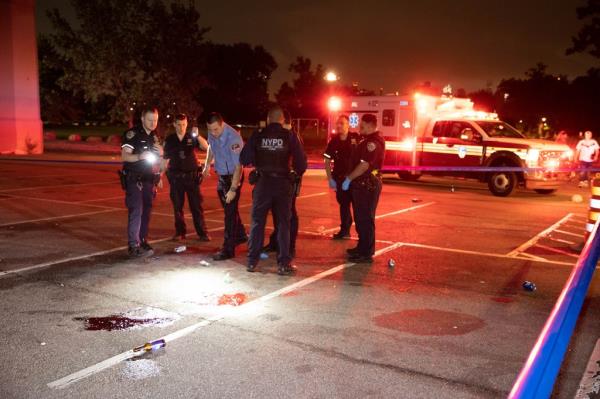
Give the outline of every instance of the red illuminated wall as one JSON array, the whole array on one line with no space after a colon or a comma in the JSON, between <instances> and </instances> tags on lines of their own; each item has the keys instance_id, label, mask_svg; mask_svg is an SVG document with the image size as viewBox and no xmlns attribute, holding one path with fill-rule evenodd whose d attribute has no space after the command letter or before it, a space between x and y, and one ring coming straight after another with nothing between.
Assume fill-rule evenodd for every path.
<instances>
[{"instance_id":1,"label":"red illuminated wall","mask_svg":"<svg viewBox=\"0 0 600 399\"><path fill-rule=\"evenodd\" d=\"M26 154L31 153L39 154L43 152L43 139L40 115L38 76L37 54L34 9L34 0L0 0L0 153Z\"/></svg>"}]
</instances>

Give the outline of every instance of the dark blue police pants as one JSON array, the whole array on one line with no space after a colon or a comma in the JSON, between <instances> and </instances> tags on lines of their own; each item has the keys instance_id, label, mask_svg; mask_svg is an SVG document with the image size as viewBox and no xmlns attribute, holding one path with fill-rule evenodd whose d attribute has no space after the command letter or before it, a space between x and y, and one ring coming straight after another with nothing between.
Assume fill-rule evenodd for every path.
<instances>
[{"instance_id":1,"label":"dark blue police pants","mask_svg":"<svg viewBox=\"0 0 600 399\"><path fill-rule=\"evenodd\" d=\"M175 225L176 235L186 235L186 226L183 210L186 196L187 196L189 207L191 212L196 233L200 236L207 234L207 230L202 207L203 199L199 185L196 180L194 173L189 173L185 175L178 175L174 173L169 177L170 191L170 196L174 210Z\"/></svg>"},{"instance_id":2,"label":"dark blue police pants","mask_svg":"<svg viewBox=\"0 0 600 399\"><path fill-rule=\"evenodd\" d=\"M298 216L296 208L296 198L297 198L294 194L292 197L291 213L290 224L290 245L289 249L290 255L295 253L297 234L298 234L299 224ZM278 237L277 220L274 211L271 209L273 220L274 229L269 238L268 246L278 251Z\"/></svg>"},{"instance_id":3,"label":"dark blue police pants","mask_svg":"<svg viewBox=\"0 0 600 399\"><path fill-rule=\"evenodd\" d=\"M234 200L227 204L225 200L225 197L231 186L232 175L220 175L217 187L217 193L224 210L224 222L225 226L224 233L224 241L222 251L233 256L235 253L235 246L241 241L246 239L246 232L240 217L238 207L241 191L242 183L241 183L237 190ZM243 178L239 181L243 182Z\"/></svg>"},{"instance_id":4,"label":"dark blue police pants","mask_svg":"<svg viewBox=\"0 0 600 399\"><path fill-rule=\"evenodd\" d=\"M352 203L356 228L359 238L357 247L359 255L364 256L372 256L375 251L375 215L378 202L382 187L381 181L377 178L373 188L370 190L363 186L352 183L351 189L352 199Z\"/></svg>"},{"instance_id":5,"label":"dark blue police pants","mask_svg":"<svg viewBox=\"0 0 600 399\"><path fill-rule=\"evenodd\" d=\"M289 265L291 258L289 254L290 246L290 231L291 213L293 193L293 186L288 177L275 177L261 176L253 189L253 198L251 214L252 219L250 230L248 264L257 264L259 259L264 240L265 225L268 212L272 209L277 230L278 252L277 260L279 265Z\"/></svg>"},{"instance_id":6,"label":"dark blue police pants","mask_svg":"<svg viewBox=\"0 0 600 399\"><path fill-rule=\"evenodd\" d=\"M340 221L340 231L345 234L349 234L353 222L351 210L352 202L352 194L350 190L344 191L341 188L343 182L345 178L337 179L336 180L337 187L336 192L336 199L339 205Z\"/></svg>"},{"instance_id":7,"label":"dark blue police pants","mask_svg":"<svg viewBox=\"0 0 600 399\"><path fill-rule=\"evenodd\" d=\"M126 194L125 203L128 210L128 246L135 247L140 245L141 241L146 240L148 235L148 229L151 215L152 205L155 194L155 186L151 180L145 180L139 181L133 177L129 177L126 186Z\"/></svg>"}]
</instances>

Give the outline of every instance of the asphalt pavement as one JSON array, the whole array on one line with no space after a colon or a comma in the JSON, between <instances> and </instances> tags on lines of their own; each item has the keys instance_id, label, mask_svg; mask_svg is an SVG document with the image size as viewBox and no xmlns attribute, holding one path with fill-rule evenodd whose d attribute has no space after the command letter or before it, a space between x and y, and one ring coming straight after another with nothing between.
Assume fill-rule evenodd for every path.
<instances>
[{"instance_id":1,"label":"asphalt pavement","mask_svg":"<svg viewBox=\"0 0 600 399\"><path fill-rule=\"evenodd\" d=\"M115 160L110 156L69 157L89 163L37 162L0 159L0 392L2 398L141 398L152 397L177 398L359 398L506 398L577 259L575 248L583 239L589 193L570 184L548 197L522 190L507 198L492 197L485 185L465 179L423 177L422 181L407 183L387 176L377 214L377 254L373 265L347 263L344 253L356 240L331 241L338 224L337 205L321 171L309 171L297 203L300 222L295 276L278 277L274 257L260 262L258 274L245 272L247 245L239 246L235 258L221 263L210 259L223 239L223 213L217 198L215 175L203 182L204 207L212 242L202 243L189 233L185 252L175 253L173 218L167 184L157 195L150 229L156 255L146 259L128 260L126 252L126 209L116 173L117 165L97 163ZM600 333L600 278L595 275L553 395L557 398L573 398ZM250 223L251 187L243 185L240 209L245 225ZM165 339L166 346L143 354L131 350L155 339ZM534 282L538 289L530 293L521 287L525 280ZM61 160L65 156L59 153L40 160ZM583 202L573 202L575 193L583 196Z\"/></svg>"}]
</instances>

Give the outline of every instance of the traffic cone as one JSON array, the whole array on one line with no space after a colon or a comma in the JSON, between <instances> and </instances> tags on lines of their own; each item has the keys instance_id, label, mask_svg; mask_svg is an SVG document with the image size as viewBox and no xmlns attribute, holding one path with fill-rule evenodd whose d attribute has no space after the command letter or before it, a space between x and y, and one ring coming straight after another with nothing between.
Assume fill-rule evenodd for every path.
<instances>
[{"instance_id":1,"label":"traffic cone","mask_svg":"<svg viewBox=\"0 0 600 399\"><path fill-rule=\"evenodd\" d=\"M584 242L587 242L596 222L600 216L600 178L594 177L591 183L591 194L589 207L588 218L584 235Z\"/></svg>"},{"instance_id":2,"label":"traffic cone","mask_svg":"<svg viewBox=\"0 0 600 399\"><path fill-rule=\"evenodd\" d=\"M587 221L586 223L583 242L576 246L572 247L573 251L581 252L591 233L593 229L596 222L600 216L600 176L596 175L592 179L590 188L591 192L588 215Z\"/></svg>"}]
</instances>

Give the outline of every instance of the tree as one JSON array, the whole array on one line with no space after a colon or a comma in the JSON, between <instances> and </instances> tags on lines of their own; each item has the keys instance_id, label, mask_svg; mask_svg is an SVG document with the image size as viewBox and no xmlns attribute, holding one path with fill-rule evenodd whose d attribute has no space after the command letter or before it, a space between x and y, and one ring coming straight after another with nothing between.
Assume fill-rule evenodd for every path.
<instances>
[{"instance_id":1,"label":"tree","mask_svg":"<svg viewBox=\"0 0 600 399\"><path fill-rule=\"evenodd\" d=\"M63 61L47 38L40 37L38 41L38 57L40 88L40 94L41 112L42 120L54 123L59 123L70 121L79 120L83 118L85 111L85 102L81 93L63 89L57 82L63 77L64 73L61 65Z\"/></svg>"},{"instance_id":2,"label":"tree","mask_svg":"<svg viewBox=\"0 0 600 399\"><path fill-rule=\"evenodd\" d=\"M516 124L522 121L521 125L532 130L537 130L541 122L547 122L550 127L558 127L564 129L573 126L573 119L569 116L573 109L573 102L571 86L566 76L548 74L546 65L539 63L534 67L525 72L525 79L517 78L505 79L501 81L495 93L497 110L501 118L511 123Z\"/></svg>"},{"instance_id":3,"label":"tree","mask_svg":"<svg viewBox=\"0 0 600 399\"><path fill-rule=\"evenodd\" d=\"M63 69L64 73L57 82L64 90L81 91L86 101L98 102L105 98L113 99L114 105L110 112L110 120L123 121L127 119L129 107L145 103L164 106L167 101L172 105L172 100L182 98L187 107L200 107L194 103L192 92L205 82L194 73L202 69L203 38L208 29L199 27L199 14L191 4L187 6L177 3L166 6L161 1L135 0L124 2L117 0L71 0L78 22L74 27L55 9L48 14L55 31L49 38L60 57L64 60Z\"/></svg>"},{"instance_id":4,"label":"tree","mask_svg":"<svg viewBox=\"0 0 600 399\"><path fill-rule=\"evenodd\" d=\"M482 89L468 94L468 98L474 102L476 109L488 112L493 112L497 109L496 102L496 97L493 91L489 89Z\"/></svg>"},{"instance_id":5,"label":"tree","mask_svg":"<svg viewBox=\"0 0 600 399\"><path fill-rule=\"evenodd\" d=\"M328 112L325 107L326 99L330 89L324 79L325 71L320 63L313 70L312 63L310 59L298 56L294 62L289 66L288 70L298 75L293 81L292 85L286 82L283 83L276 95L276 99L280 105L289 110L294 117L305 118L324 118Z\"/></svg>"},{"instance_id":6,"label":"tree","mask_svg":"<svg viewBox=\"0 0 600 399\"><path fill-rule=\"evenodd\" d=\"M576 36L572 37L572 46L567 50L567 54L583 53L586 52L597 58L600 58L600 0L587 0L587 4L576 9L578 19L586 22L585 23Z\"/></svg>"},{"instance_id":7,"label":"tree","mask_svg":"<svg viewBox=\"0 0 600 399\"><path fill-rule=\"evenodd\" d=\"M252 46L246 43L238 43L233 45L211 44L207 54L206 78L208 83L198 94L198 98L207 110L218 111L227 117L232 118L239 122L254 123L264 118L269 106L269 101L267 88L268 82L277 65L273 57L261 46Z\"/></svg>"}]
</instances>

